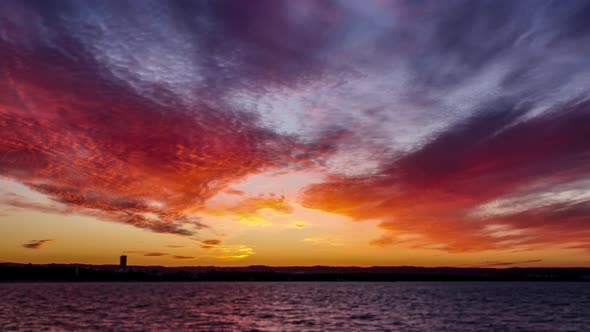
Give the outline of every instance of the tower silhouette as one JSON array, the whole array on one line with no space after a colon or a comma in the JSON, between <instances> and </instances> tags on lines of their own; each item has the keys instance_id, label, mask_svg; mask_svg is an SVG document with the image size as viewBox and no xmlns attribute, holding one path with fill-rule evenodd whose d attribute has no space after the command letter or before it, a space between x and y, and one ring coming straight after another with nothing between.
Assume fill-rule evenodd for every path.
<instances>
[{"instance_id":1,"label":"tower silhouette","mask_svg":"<svg viewBox=\"0 0 590 332\"><path fill-rule=\"evenodd\" d=\"M121 255L120 258L120 268L121 270L126 269L127 265L127 256L125 255Z\"/></svg>"}]
</instances>

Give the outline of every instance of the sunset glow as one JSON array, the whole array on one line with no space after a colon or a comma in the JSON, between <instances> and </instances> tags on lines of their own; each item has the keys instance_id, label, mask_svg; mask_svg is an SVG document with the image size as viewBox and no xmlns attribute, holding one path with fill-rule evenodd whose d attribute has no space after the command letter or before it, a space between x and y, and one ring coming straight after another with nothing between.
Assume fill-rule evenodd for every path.
<instances>
[{"instance_id":1,"label":"sunset glow","mask_svg":"<svg viewBox=\"0 0 590 332\"><path fill-rule=\"evenodd\" d=\"M590 21L586 19L590 7L587 2L559 1L533 6L528 1L427 1L418 6L412 1L275 1L0 1L0 262L117 264L119 255L128 255L130 265L214 265L455 266L459 267L590 266L590 61Z\"/></svg>"}]
</instances>

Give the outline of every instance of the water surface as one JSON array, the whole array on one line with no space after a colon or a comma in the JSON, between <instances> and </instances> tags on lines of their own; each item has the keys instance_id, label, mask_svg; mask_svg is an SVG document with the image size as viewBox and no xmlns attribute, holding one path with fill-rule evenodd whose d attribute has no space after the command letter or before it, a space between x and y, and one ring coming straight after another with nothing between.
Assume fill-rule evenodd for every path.
<instances>
[{"instance_id":1,"label":"water surface","mask_svg":"<svg viewBox=\"0 0 590 332\"><path fill-rule=\"evenodd\" d=\"M54 330L177 331L182 330L205 331L463 331L590 331L590 283L464 282L398 282L394 283L346 282L294 282L290 283L276 282L210 282L162 283L44 283L0 284L0 331L18 330L33 331Z\"/></svg>"}]
</instances>

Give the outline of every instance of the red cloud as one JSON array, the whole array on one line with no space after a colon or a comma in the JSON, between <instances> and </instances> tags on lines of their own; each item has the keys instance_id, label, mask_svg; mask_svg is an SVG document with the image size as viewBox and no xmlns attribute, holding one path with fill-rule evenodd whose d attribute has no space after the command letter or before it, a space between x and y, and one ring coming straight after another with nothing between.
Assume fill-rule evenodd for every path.
<instances>
[{"instance_id":1,"label":"red cloud","mask_svg":"<svg viewBox=\"0 0 590 332\"><path fill-rule=\"evenodd\" d=\"M153 230L187 235L205 226L186 213L199 210L204 202L241 177L292 162L291 151L299 149L294 141L258 127L255 117L237 111L211 107L204 104L183 108L165 97L165 91L153 90L154 95L164 94L162 98L172 104L164 105L141 97L117 81L98 78L108 75L84 60L75 61L57 54L48 57L42 52L28 52L13 45L0 41L3 81L0 86L3 96L0 105L0 173L50 197L59 205L37 206L40 210L92 214L103 219L118 221Z\"/></svg>"},{"instance_id":2,"label":"red cloud","mask_svg":"<svg viewBox=\"0 0 590 332\"><path fill-rule=\"evenodd\" d=\"M478 216L472 212L483 204L514 194L527 195L537 193L539 183L544 183L543 188L556 188L584 178L590 171L590 146L587 136L590 131L590 104L570 106L529 120L519 120L526 111L500 103L493 109L451 128L418 150L395 160L380 173L374 176L351 178L338 178L326 183L311 185L306 190L302 201L305 206L346 215L358 220L374 218L383 220L380 227L387 231L382 238L375 240L373 244L407 243L422 247L429 247L455 251L503 249L519 246L529 247L574 242L590 243L590 233L587 226L590 221L590 200L572 201L535 208L531 207L522 212L501 216ZM487 225L502 225L507 229L501 232L486 230Z\"/></svg>"}]
</instances>

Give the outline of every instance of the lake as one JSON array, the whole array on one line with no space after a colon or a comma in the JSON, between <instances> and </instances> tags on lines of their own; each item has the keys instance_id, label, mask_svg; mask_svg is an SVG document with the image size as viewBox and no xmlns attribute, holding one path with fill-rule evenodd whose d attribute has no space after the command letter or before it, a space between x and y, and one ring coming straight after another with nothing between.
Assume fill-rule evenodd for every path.
<instances>
[{"instance_id":1,"label":"lake","mask_svg":"<svg viewBox=\"0 0 590 332\"><path fill-rule=\"evenodd\" d=\"M201 331L451 331L590 331L590 283L494 282L316 282L196 282L160 283L10 283L0 284L0 331L62 331L98 330L131 331L180 331L184 330Z\"/></svg>"}]
</instances>

